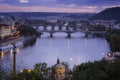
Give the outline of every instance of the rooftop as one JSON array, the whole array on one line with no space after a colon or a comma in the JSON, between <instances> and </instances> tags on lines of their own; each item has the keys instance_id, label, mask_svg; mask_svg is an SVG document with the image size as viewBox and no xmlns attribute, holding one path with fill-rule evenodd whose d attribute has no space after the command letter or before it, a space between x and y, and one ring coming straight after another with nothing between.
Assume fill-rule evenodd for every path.
<instances>
[{"instance_id":1,"label":"rooftop","mask_svg":"<svg viewBox=\"0 0 120 80\"><path fill-rule=\"evenodd\" d=\"M0 24L0 27L5 27L10 25L4 24Z\"/></svg>"},{"instance_id":2,"label":"rooftop","mask_svg":"<svg viewBox=\"0 0 120 80\"><path fill-rule=\"evenodd\" d=\"M65 68L65 66L61 64L59 58L57 60L57 64L52 67L54 68Z\"/></svg>"}]
</instances>

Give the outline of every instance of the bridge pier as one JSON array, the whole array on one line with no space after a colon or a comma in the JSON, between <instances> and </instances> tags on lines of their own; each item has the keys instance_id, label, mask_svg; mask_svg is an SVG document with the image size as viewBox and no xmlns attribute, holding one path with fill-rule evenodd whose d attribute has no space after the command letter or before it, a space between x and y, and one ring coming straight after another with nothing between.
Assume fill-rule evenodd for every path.
<instances>
[{"instance_id":1,"label":"bridge pier","mask_svg":"<svg viewBox=\"0 0 120 80\"><path fill-rule=\"evenodd\" d=\"M73 30L77 30L76 27L73 27Z\"/></svg>"},{"instance_id":2,"label":"bridge pier","mask_svg":"<svg viewBox=\"0 0 120 80\"><path fill-rule=\"evenodd\" d=\"M52 26L52 27L53 32L55 27L53 26Z\"/></svg>"},{"instance_id":3,"label":"bridge pier","mask_svg":"<svg viewBox=\"0 0 120 80\"><path fill-rule=\"evenodd\" d=\"M37 34L38 38L39 36L40 38L43 33L42 32L38 32Z\"/></svg>"},{"instance_id":4,"label":"bridge pier","mask_svg":"<svg viewBox=\"0 0 120 80\"><path fill-rule=\"evenodd\" d=\"M66 30L69 30L68 26L66 26Z\"/></svg>"},{"instance_id":5,"label":"bridge pier","mask_svg":"<svg viewBox=\"0 0 120 80\"><path fill-rule=\"evenodd\" d=\"M50 35L51 39L53 37L53 33L51 31Z\"/></svg>"},{"instance_id":6,"label":"bridge pier","mask_svg":"<svg viewBox=\"0 0 120 80\"><path fill-rule=\"evenodd\" d=\"M66 37L71 38L71 33L70 32L66 33L69 35Z\"/></svg>"},{"instance_id":7,"label":"bridge pier","mask_svg":"<svg viewBox=\"0 0 120 80\"><path fill-rule=\"evenodd\" d=\"M47 26L44 26L44 30L47 30Z\"/></svg>"},{"instance_id":8,"label":"bridge pier","mask_svg":"<svg viewBox=\"0 0 120 80\"><path fill-rule=\"evenodd\" d=\"M59 26L59 30L62 30L62 28L63 27Z\"/></svg>"},{"instance_id":9,"label":"bridge pier","mask_svg":"<svg viewBox=\"0 0 120 80\"><path fill-rule=\"evenodd\" d=\"M85 37L88 37L88 32L85 32Z\"/></svg>"},{"instance_id":10,"label":"bridge pier","mask_svg":"<svg viewBox=\"0 0 120 80\"><path fill-rule=\"evenodd\" d=\"M41 37L41 32L40 32L36 35L39 37Z\"/></svg>"}]
</instances>

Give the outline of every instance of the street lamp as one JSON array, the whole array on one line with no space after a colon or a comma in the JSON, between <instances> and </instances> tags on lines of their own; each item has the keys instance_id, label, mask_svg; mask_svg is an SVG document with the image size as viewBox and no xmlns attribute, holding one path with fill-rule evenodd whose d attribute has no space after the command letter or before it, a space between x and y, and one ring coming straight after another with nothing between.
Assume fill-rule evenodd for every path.
<instances>
[{"instance_id":1,"label":"street lamp","mask_svg":"<svg viewBox=\"0 0 120 80\"><path fill-rule=\"evenodd\" d=\"M10 43L13 45L13 73L16 74L16 45L14 43Z\"/></svg>"}]
</instances>

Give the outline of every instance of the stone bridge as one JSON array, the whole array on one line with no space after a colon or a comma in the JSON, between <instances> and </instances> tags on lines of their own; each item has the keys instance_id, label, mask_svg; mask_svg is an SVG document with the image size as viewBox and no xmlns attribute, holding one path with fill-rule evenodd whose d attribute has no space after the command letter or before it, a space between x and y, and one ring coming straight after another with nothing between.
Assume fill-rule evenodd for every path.
<instances>
[{"instance_id":1,"label":"stone bridge","mask_svg":"<svg viewBox=\"0 0 120 80\"><path fill-rule=\"evenodd\" d=\"M40 34L41 37L41 34L46 33L50 33L50 37L53 37L53 34L58 32L62 32L67 33L67 37L70 38L72 33L80 32L85 33L85 37L88 37L88 35L100 34L104 34L102 35L106 34L106 31L89 31L89 29L88 28L84 29L80 29L79 27L75 27L61 26L40 26L35 28L37 29L37 30Z\"/></svg>"}]
</instances>

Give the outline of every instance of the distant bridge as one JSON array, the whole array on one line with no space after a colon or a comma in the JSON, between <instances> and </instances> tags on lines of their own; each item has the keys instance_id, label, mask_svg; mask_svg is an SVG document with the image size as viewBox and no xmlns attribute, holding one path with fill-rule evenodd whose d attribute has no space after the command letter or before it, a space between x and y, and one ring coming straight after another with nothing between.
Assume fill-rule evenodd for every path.
<instances>
[{"instance_id":1,"label":"distant bridge","mask_svg":"<svg viewBox=\"0 0 120 80\"><path fill-rule=\"evenodd\" d=\"M92 35L92 36L96 34L98 34L105 35L106 33L106 31L89 31L89 29L88 28L84 29L81 29L77 27L73 27L63 26L40 26L35 28L37 29L37 30L40 34L41 37L41 34L46 33L50 33L50 37L53 37L53 34L58 32L62 32L67 33L67 37L70 38L72 33L80 32L85 33L85 37L88 37L88 35ZM48 29L48 27L49 27L49 28Z\"/></svg>"}]
</instances>

